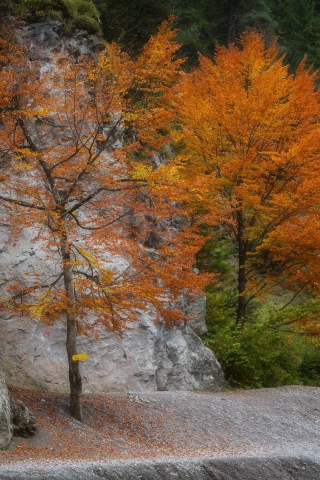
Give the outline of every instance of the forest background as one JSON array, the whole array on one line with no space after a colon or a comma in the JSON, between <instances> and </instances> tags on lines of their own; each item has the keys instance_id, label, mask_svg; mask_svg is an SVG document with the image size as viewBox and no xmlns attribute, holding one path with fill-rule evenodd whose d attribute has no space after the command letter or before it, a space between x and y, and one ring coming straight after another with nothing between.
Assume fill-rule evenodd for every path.
<instances>
[{"instance_id":1,"label":"forest background","mask_svg":"<svg viewBox=\"0 0 320 480\"><path fill-rule=\"evenodd\" d=\"M288 64L290 73L294 73L306 54L306 64L312 71L320 68L320 2L308 0L249 0L245 1L231 0L220 1L216 0L126 0L4 0L2 8L15 14L26 15L30 19L46 16L64 21L66 33L71 33L75 28L85 29L90 33L101 33L106 42L115 41L132 55L138 54L150 35L154 34L162 21L170 15L175 15L176 38L181 45L179 56L185 59L184 68L187 72L198 65L199 53L213 59L217 44L228 46L238 42L243 32L253 29L264 34L267 47L275 40L280 54L285 56L284 62ZM319 329L314 328L307 331L299 327L299 322L290 323L290 319L312 316L317 321L320 312L319 299L307 289L302 289L291 302L291 293L282 286L262 299L253 299L248 310L248 319L243 326L236 323L237 275L237 244L223 228L218 227L210 232L210 239L197 256L197 268L203 272L215 272L219 280L206 289L208 303L207 314L208 333L203 338L205 344L217 354L231 386L243 388L271 387L289 384L320 385L320 364ZM170 158L180 147L174 143L160 151L163 158Z\"/></svg>"}]
</instances>

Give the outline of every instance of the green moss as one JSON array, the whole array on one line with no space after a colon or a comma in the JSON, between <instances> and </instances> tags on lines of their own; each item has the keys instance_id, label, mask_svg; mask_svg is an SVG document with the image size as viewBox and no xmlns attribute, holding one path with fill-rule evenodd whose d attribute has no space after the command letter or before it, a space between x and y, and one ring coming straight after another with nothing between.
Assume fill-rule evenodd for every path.
<instances>
[{"instance_id":1,"label":"green moss","mask_svg":"<svg viewBox=\"0 0 320 480\"><path fill-rule=\"evenodd\" d=\"M13 13L22 15L29 14L39 17L45 16L43 17L56 18L65 21L66 30L71 31L76 28L85 30L91 33L95 33L100 32L99 13L93 2L90 0L7 0L6 5L9 10Z\"/></svg>"}]
</instances>

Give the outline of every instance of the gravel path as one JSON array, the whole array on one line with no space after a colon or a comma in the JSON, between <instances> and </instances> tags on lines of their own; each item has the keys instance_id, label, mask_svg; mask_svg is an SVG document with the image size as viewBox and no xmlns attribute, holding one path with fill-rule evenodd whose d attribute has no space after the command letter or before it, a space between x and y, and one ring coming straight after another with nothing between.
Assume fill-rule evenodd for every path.
<instances>
[{"instance_id":1,"label":"gravel path","mask_svg":"<svg viewBox=\"0 0 320 480\"><path fill-rule=\"evenodd\" d=\"M64 395L13 389L12 396L21 398L36 413L40 427L36 436L28 440L17 439L7 452L0 454L0 478L15 479L40 478L48 480L73 479L143 480L204 479L288 479L303 480L320 479L320 388L294 387L217 393L160 392L138 396L115 393L111 394L91 394L84 397L85 424L81 424L70 417L67 406L68 397Z\"/></svg>"}]
</instances>

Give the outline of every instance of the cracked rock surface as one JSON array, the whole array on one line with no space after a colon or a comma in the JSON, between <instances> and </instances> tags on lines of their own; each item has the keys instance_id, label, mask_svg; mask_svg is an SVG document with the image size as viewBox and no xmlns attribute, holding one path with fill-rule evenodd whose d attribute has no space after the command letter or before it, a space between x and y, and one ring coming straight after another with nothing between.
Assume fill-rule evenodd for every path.
<instances>
[{"instance_id":1,"label":"cracked rock surface","mask_svg":"<svg viewBox=\"0 0 320 480\"><path fill-rule=\"evenodd\" d=\"M10 401L2 367L1 362L1 351L0 354L0 450L5 448L10 443L12 435L11 423L10 418Z\"/></svg>"}]
</instances>

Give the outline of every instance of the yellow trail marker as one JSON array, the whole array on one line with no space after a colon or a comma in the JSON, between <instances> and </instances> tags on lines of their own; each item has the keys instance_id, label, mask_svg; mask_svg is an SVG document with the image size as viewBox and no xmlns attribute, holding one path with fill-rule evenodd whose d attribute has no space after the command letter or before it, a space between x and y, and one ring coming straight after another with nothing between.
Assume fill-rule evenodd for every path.
<instances>
[{"instance_id":1,"label":"yellow trail marker","mask_svg":"<svg viewBox=\"0 0 320 480\"><path fill-rule=\"evenodd\" d=\"M74 355L72 356L72 360L75 361L84 360L88 358L88 354L86 353L82 354L80 354Z\"/></svg>"}]
</instances>

